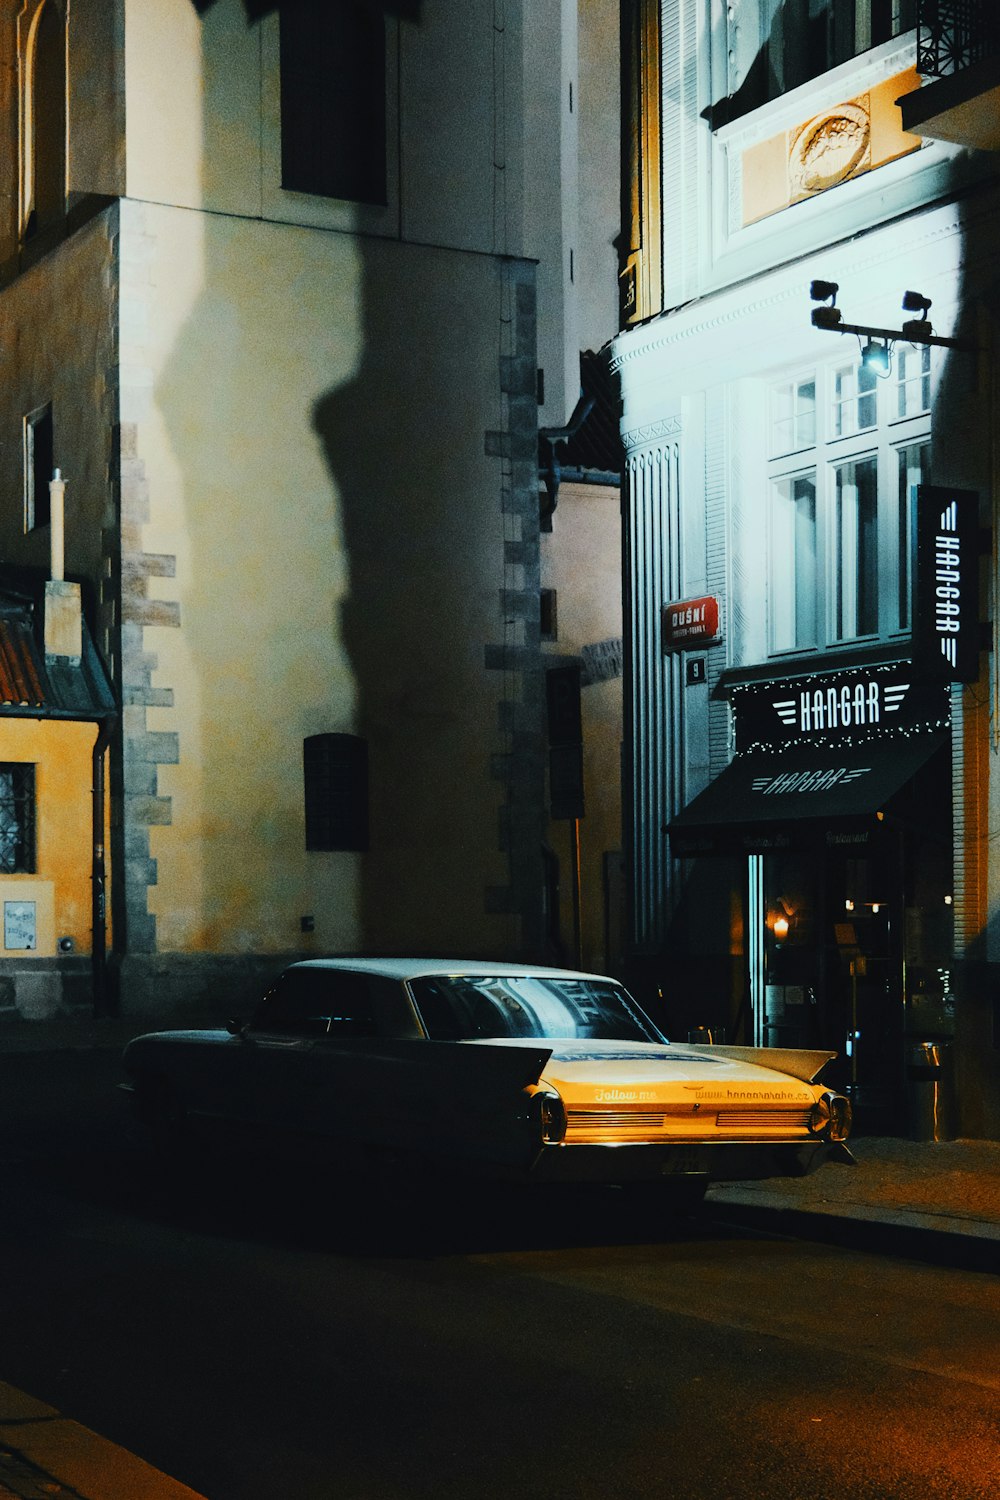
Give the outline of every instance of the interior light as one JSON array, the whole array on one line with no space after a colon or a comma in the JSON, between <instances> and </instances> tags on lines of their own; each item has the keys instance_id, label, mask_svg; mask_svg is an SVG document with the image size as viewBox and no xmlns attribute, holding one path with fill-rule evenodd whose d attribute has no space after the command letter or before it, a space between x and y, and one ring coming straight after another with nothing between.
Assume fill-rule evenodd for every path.
<instances>
[{"instance_id":1,"label":"interior light","mask_svg":"<svg viewBox=\"0 0 1000 1500\"><path fill-rule=\"evenodd\" d=\"M888 372L890 360L890 352L888 342L879 342L870 338L862 349L862 365L878 373Z\"/></svg>"},{"instance_id":2,"label":"interior light","mask_svg":"<svg viewBox=\"0 0 1000 1500\"><path fill-rule=\"evenodd\" d=\"M845 900L845 910L849 911L853 911L855 908L855 902L849 898Z\"/></svg>"},{"instance_id":3,"label":"interior light","mask_svg":"<svg viewBox=\"0 0 1000 1500\"><path fill-rule=\"evenodd\" d=\"M880 903L876 902L872 904L872 914L878 914L880 907Z\"/></svg>"},{"instance_id":4,"label":"interior light","mask_svg":"<svg viewBox=\"0 0 1000 1500\"><path fill-rule=\"evenodd\" d=\"M789 930L789 922L786 916L777 916L774 921L773 928L775 937L777 941L782 942L787 938Z\"/></svg>"},{"instance_id":5,"label":"interior light","mask_svg":"<svg viewBox=\"0 0 1000 1500\"><path fill-rule=\"evenodd\" d=\"M949 906L953 904L953 896L949 894L944 896L944 900L945 904Z\"/></svg>"}]
</instances>

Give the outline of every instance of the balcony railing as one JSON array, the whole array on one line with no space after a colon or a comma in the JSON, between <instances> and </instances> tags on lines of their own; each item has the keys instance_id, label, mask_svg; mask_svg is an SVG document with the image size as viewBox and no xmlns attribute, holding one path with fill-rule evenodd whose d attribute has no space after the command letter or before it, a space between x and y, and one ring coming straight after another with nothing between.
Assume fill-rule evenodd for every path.
<instances>
[{"instance_id":1,"label":"balcony railing","mask_svg":"<svg viewBox=\"0 0 1000 1500\"><path fill-rule=\"evenodd\" d=\"M997 0L917 0L918 44L917 70L923 76L940 78L961 72L983 59L1000 55L1000 15L997 8Z\"/></svg>"}]
</instances>

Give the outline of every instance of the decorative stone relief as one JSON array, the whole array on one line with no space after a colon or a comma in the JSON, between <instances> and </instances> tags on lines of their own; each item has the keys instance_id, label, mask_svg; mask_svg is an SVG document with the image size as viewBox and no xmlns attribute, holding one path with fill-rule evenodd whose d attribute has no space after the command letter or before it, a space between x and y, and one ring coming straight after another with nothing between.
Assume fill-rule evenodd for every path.
<instances>
[{"instance_id":1,"label":"decorative stone relief","mask_svg":"<svg viewBox=\"0 0 1000 1500\"><path fill-rule=\"evenodd\" d=\"M871 128L868 108L866 100L841 105L822 114L805 123L791 139L789 154L789 180L793 197L821 192L842 182L859 170L867 170L870 164Z\"/></svg>"}]
</instances>

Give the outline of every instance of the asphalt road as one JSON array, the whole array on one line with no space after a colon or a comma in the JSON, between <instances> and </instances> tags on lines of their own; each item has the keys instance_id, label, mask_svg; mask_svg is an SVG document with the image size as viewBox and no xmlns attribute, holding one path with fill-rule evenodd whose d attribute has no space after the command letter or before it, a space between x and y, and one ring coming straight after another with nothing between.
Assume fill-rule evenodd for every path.
<instances>
[{"instance_id":1,"label":"asphalt road","mask_svg":"<svg viewBox=\"0 0 1000 1500\"><path fill-rule=\"evenodd\" d=\"M860 1500L997 1500L1000 1483L1000 1279L730 1231L703 1218L673 1223L609 1190L557 1200L507 1194L425 1193L412 1183L393 1196L350 1191L330 1173L207 1169L196 1188L178 1193L127 1141L112 1089L117 1064L107 1053L0 1058L0 1376L135 1452L212 1500L598 1500L704 1500L796 1500L828 1495Z\"/></svg>"}]
</instances>

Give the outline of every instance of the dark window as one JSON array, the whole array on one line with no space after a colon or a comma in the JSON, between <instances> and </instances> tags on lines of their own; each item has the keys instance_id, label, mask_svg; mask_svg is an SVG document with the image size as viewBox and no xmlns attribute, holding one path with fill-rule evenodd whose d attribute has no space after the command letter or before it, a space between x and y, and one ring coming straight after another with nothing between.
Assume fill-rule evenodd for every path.
<instances>
[{"instance_id":1,"label":"dark window","mask_svg":"<svg viewBox=\"0 0 1000 1500\"><path fill-rule=\"evenodd\" d=\"M324 851L338 850L365 851L369 844L368 789L368 750L366 741L353 735L332 733L309 736L304 742L305 829L307 850Z\"/></svg>"},{"instance_id":2,"label":"dark window","mask_svg":"<svg viewBox=\"0 0 1000 1500\"><path fill-rule=\"evenodd\" d=\"M714 128L784 94L840 64L916 27L916 0L760 0L761 47L735 93L712 108L710 116Z\"/></svg>"},{"instance_id":3,"label":"dark window","mask_svg":"<svg viewBox=\"0 0 1000 1500\"><path fill-rule=\"evenodd\" d=\"M381 8L348 0L287 0L280 12L280 69L282 153L282 186L288 190L381 206L387 203L385 70L386 64L385 18Z\"/></svg>"},{"instance_id":4,"label":"dark window","mask_svg":"<svg viewBox=\"0 0 1000 1500\"><path fill-rule=\"evenodd\" d=\"M33 764L8 763L0 765L0 872L7 874L35 873L35 768Z\"/></svg>"},{"instance_id":5,"label":"dark window","mask_svg":"<svg viewBox=\"0 0 1000 1500\"><path fill-rule=\"evenodd\" d=\"M49 484L54 472L54 432L52 406L48 405L30 414L25 420L25 522L27 531L48 525L50 520L50 499Z\"/></svg>"},{"instance_id":6,"label":"dark window","mask_svg":"<svg viewBox=\"0 0 1000 1500\"><path fill-rule=\"evenodd\" d=\"M376 1032L366 976L315 968L302 967L286 970L263 999L253 1018L252 1031L290 1036L374 1036Z\"/></svg>"},{"instance_id":7,"label":"dark window","mask_svg":"<svg viewBox=\"0 0 1000 1500\"><path fill-rule=\"evenodd\" d=\"M540 634L542 640L557 640L557 591L553 589L541 589L540 594Z\"/></svg>"},{"instance_id":8,"label":"dark window","mask_svg":"<svg viewBox=\"0 0 1000 1500\"><path fill-rule=\"evenodd\" d=\"M46 0L38 20L33 49L30 98L31 144L31 209L25 232L26 238L61 220L65 215L66 169L65 149L66 123L65 24L54 0Z\"/></svg>"}]
</instances>

